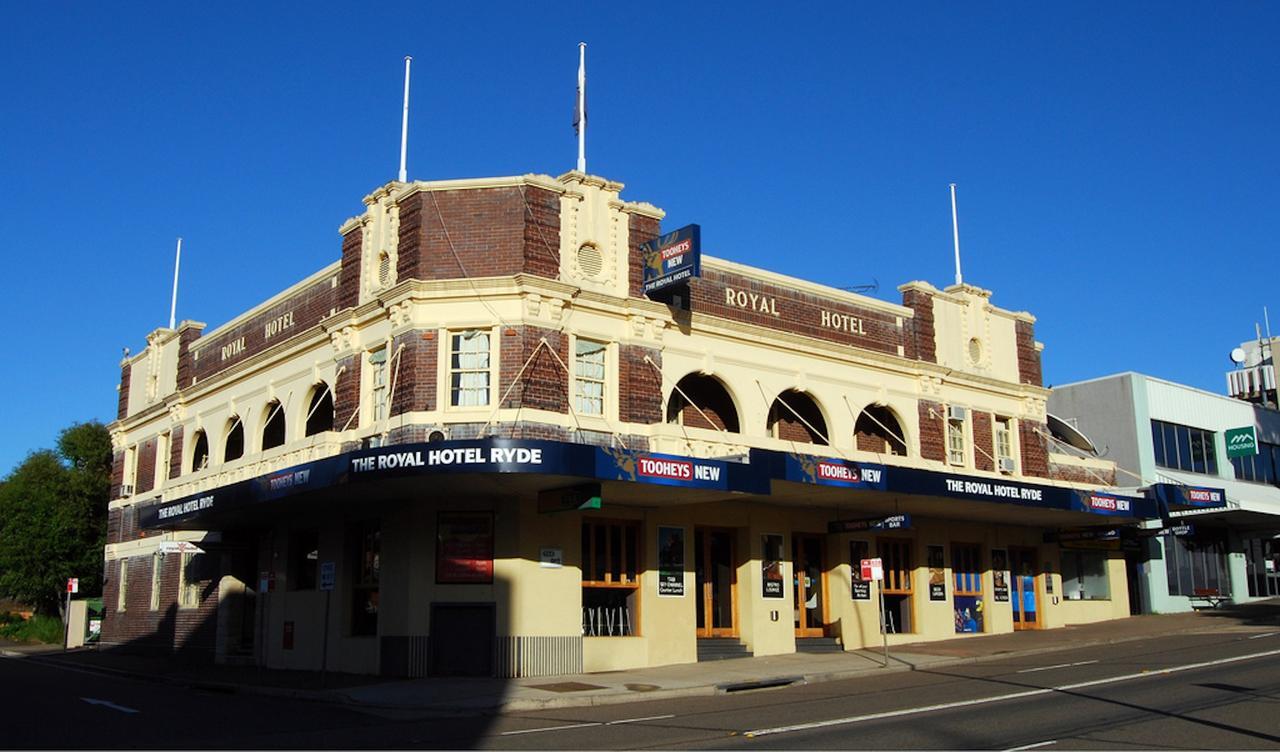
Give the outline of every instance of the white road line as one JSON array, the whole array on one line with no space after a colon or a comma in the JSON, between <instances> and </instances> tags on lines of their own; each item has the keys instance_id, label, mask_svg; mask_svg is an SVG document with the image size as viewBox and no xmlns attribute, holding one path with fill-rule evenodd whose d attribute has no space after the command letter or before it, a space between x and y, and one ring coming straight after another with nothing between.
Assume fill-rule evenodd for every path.
<instances>
[{"instance_id":1,"label":"white road line","mask_svg":"<svg viewBox=\"0 0 1280 752\"><path fill-rule=\"evenodd\" d=\"M135 714L140 712L139 710L118 705L109 701L94 698L80 697L81 700L89 704L98 705L129 714Z\"/></svg>"},{"instance_id":2,"label":"white road line","mask_svg":"<svg viewBox=\"0 0 1280 752\"><path fill-rule=\"evenodd\" d=\"M1020 670L1015 673L1027 673L1071 667L1095 664L1099 662L1096 660L1066 663L1034 668Z\"/></svg>"},{"instance_id":3,"label":"white road line","mask_svg":"<svg viewBox=\"0 0 1280 752\"><path fill-rule=\"evenodd\" d=\"M962 701L856 716L748 731L743 734L747 737L753 737L801 731L932 712L970 706L1000 702L1132 680L1171 674L1179 672L1272 656L1280 655L1280 649L1263 652L1147 671L1077 683Z\"/></svg>"},{"instance_id":4,"label":"white road line","mask_svg":"<svg viewBox=\"0 0 1280 752\"><path fill-rule=\"evenodd\" d=\"M1257 639L1274 636L1280 633L1274 632L1267 632L1269 633L1264 633L1256 635L1251 636L1247 639L1253 640L1251 639Z\"/></svg>"},{"instance_id":5,"label":"white road line","mask_svg":"<svg viewBox=\"0 0 1280 752\"><path fill-rule=\"evenodd\" d=\"M665 715L660 715L645 717L617 720L608 722L604 725L615 725L648 721L669 719L676 717L672 714L667 714Z\"/></svg>"},{"instance_id":6,"label":"white road line","mask_svg":"<svg viewBox=\"0 0 1280 752\"><path fill-rule=\"evenodd\" d=\"M1020 752L1025 750L1029 750L1058 743L1055 739L1041 742L1012 748L1004 752Z\"/></svg>"},{"instance_id":7,"label":"white road line","mask_svg":"<svg viewBox=\"0 0 1280 752\"><path fill-rule=\"evenodd\" d=\"M598 722L591 722L587 723L573 724L552 727L546 727L530 729L517 730L502 732L501 735L517 735L553 731L581 728L600 726L605 724Z\"/></svg>"}]
</instances>

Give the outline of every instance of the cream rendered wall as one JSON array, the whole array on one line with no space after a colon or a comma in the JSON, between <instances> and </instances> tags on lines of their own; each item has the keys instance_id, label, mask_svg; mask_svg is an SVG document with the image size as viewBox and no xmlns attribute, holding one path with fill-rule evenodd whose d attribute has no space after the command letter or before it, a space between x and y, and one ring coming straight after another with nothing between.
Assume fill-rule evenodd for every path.
<instances>
[{"instance_id":1,"label":"cream rendered wall","mask_svg":"<svg viewBox=\"0 0 1280 752\"><path fill-rule=\"evenodd\" d=\"M1033 322L1034 318L1024 313L1014 313L997 308L988 303L992 292L969 285L958 285L934 294L934 322L938 364L953 369L1014 383L1019 382L1015 321L1020 318ZM979 342L980 356L975 363L970 352L970 343L974 338Z\"/></svg>"},{"instance_id":2,"label":"cream rendered wall","mask_svg":"<svg viewBox=\"0 0 1280 752\"><path fill-rule=\"evenodd\" d=\"M795 651L793 566L794 554L792 548L793 516L787 509L761 505L744 505L745 509L734 516L746 526L741 531L740 551L746 551L745 560L739 568L739 631L741 640L755 656L791 653ZM763 536L770 534L782 536L782 551L783 597L774 599L763 598Z\"/></svg>"},{"instance_id":3,"label":"cream rendered wall","mask_svg":"<svg viewBox=\"0 0 1280 752\"><path fill-rule=\"evenodd\" d=\"M1121 553L1113 553L1107 564L1110 593L1110 599L1089 601L1079 600L1062 600L1059 608L1063 625L1082 624L1124 618L1130 615L1130 605L1125 560ZM1061 594L1061 588L1056 593Z\"/></svg>"}]
</instances>

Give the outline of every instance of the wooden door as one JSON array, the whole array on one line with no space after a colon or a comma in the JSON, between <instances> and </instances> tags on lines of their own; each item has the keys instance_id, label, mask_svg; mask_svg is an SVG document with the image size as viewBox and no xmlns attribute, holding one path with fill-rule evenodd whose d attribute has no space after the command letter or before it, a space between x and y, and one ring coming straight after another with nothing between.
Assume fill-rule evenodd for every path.
<instances>
[{"instance_id":1,"label":"wooden door","mask_svg":"<svg viewBox=\"0 0 1280 752\"><path fill-rule=\"evenodd\" d=\"M736 554L735 535L732 530L713 528L696 528L695 533L695 593L697 617L697 636L702 637L737 637L736 614Z\"/></svg>"}]
</instances>

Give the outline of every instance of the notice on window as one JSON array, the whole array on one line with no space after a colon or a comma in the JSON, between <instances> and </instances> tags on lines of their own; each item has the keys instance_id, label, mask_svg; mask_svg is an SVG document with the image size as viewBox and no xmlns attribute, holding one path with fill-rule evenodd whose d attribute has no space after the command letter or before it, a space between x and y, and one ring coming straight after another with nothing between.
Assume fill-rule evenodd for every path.
<instances>
[{"instance_id":1,"label":"notice on window","mask_svg":"<svg viewBox=\"0 0 1280 752\"><path fill-rule=\"evenodd\" d=\"M685 529L680 527L659 526L657 530L659 560L658 595L666 597L683 597L685 593L684 577L685 567Z\"/></svg>"},{"instance_id":2,"label":"notice on window","mask_svg":"<svg viewBox=\"0 0 1280 752\"><path fill-rule=\"evenodd\" d=\"M946 601L946 580L944 560L944 550L942 546L930 545L927 549L927 561L929 569L929 601Z\"/></svg>"},{"instance_id":3,"label":"notice on window","mask_svg":"<svg viewBox=\"0 0 1280 752\"><path fill-rule=\"evenodd\" d=\"M763 534L762 539L762 597L769 599L782 599L784 595L784 584L782 554L783 536L775 534Z\"/></svg>"},{"instance_id":4,"label":"notice on window","mask_svg":"<svg viewBox=\"0 0 1280 752\"><path fill-rule=\"evenodd\" d=\"M869 601L871 597L871 581L863 578L861 566L862 560L869 558L869 545L868 541L850 540L851 581L851 600Z\"/></svg>"},{"instance_id":5,"label":"notice on window","mask_svg":"<svg viewBox=\"0 0 1280 752\"><path fill-rule=\"evenodd\" d=\"M438 517L436 582L442 584L490 584L493 580L494 541L492 512L441 512Z\"/></svg>"},{"instance_id":6,"label":"notice on window","mask_svg":"<svg viewBox=\"0 0 1280 752\"><path fill-rule=\"evenodd\" d=\"M1009 602L1010 598L1009 585L1008 559L1006 550L1000 549L992 549L991 556L993 580L993 597L995 602Z\"/></svg>"},{"instance_id":7,"label":"notice on window","mask_svg":"<svg viewBox=\"0 0 1280 752\"><path fill-rule=\"evenodd\" d=\"M954 601L955 625L955 633L960 634L981 633L984 629L983 603L980 596L964 596L956 595Z\"/></svg>"}]
</instances>

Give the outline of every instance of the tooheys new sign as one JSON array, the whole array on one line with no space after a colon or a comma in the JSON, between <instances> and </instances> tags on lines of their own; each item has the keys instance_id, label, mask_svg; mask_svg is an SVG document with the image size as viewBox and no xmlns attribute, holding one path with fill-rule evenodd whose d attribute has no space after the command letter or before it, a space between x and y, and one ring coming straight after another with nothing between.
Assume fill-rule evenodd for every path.
<instances>
[{"instance_id":1,"label":"tooheys new sign","mask_svg":"<svg viewBox=\"0 0 1280 752\"><path fill-rule=\"evenodd\" d=\"M691 278L700 276L700 227L696 224L691 224L642 244L640 250L644 264L642 291L646 296L672 286L685 283Z\"/></svg>"},{"instance_id":2,"label":"tooheys new sign","mask_svg":"<svg viewBox=\"0 0 1280 752\"><path fill-rule=\"evenodd\" d=\"M1252 426L1228 429L1224 433L1228 458L1255 456L1258 452L1258 446L1256 434L1256 427Z\"/></svg>"}]
</instances>

